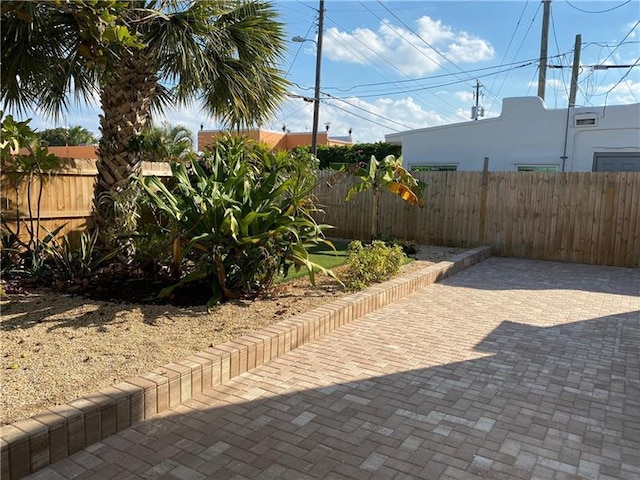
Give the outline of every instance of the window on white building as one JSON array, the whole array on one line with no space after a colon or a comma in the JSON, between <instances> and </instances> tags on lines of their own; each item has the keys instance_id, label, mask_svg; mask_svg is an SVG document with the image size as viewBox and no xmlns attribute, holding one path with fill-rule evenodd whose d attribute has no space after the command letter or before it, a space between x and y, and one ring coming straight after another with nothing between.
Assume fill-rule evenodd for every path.
<instances>
[{"instance_id":1,"label":"window on white building","mask_svg":"<svg viewBox=\"0 0 640 480\"><path fill-rule=\"evenodd\" d=\"M516 170L519 172L558 172L558 165L517 165Z\"/></svg>"},{"instance_id":2,"label":"window on white building","mask_svg":"<svg viewBox=\"0 0 640 480\"><path fill-rule=\"evenodd\" d=\"M576 114L574 117L575 127L593 126L597 126L597 116L593 113L589 113L585 114Z\"/></svg>"}]
</instances>

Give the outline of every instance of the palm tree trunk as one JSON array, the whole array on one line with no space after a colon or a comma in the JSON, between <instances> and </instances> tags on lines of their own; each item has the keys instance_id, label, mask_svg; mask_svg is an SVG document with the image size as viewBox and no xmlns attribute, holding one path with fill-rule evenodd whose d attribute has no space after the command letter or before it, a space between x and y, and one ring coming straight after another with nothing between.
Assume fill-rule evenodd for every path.
<instances>
[{"instance_id":1,"label":"palm tree trunk","mask_svg":"<svg viewBox=\"0 0 640 480\"><path fill-rule=\"evenodd\" d=\"M103 113L100 117L100 130L102 135L99 143L97 167L98 173L94 189L93 209L94 207L93 227L99 230L99 246L104 249L110 249L127 244L127 240L122 238L136 231L138 214L136 189L129 179L140 175L142 160L140 149L140 136L150 115L151 106L156 94L158 82L154 68L148 68L147 63L140 53L135 52L127 59L123 59L118 67L102 86L101 97Z\"/></svg>"}]
</instances>

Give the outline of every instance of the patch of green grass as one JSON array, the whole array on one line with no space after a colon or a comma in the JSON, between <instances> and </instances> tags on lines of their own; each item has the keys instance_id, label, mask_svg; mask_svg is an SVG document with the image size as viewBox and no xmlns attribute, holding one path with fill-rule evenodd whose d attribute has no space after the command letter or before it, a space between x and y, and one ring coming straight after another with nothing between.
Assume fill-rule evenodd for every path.
<instances>
[{"instance_id":1,"label":"patch of green grass","mask_svg":"<svg viewBox=\"0 0 640 480\"><path fill-rule=\"evenodd\" d=\"M349 241L337 240L332 240L335 250L328 246L323 244L318 245L309 249L310 259L313 262L327 269L332 269L341 266L347 261L348 255L348 247ZM276 283L281 283L308 275L308 270L303 266L298 272L293 268L290 269L286 277L276 279Z\"/></svg>"}]
</instances>

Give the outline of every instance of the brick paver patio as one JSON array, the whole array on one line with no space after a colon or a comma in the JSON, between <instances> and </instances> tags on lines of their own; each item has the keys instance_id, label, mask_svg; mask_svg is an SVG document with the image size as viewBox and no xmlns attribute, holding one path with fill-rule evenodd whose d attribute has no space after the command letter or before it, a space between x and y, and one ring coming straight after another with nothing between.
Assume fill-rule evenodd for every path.
<instances>
[{"instance_id":1,"label":"brick paver patio","mask_svg":"<svg viewBox=\"0 0 640 480\"><path fill-rule=\"evenodd\" d=\"M343 327L162 414L112 436L31 476L40 479L92 478L241 479L333 479L488 478L521 479L537 478L640 479L640 270L511 259L493 258Z\"/></svg>"}]
</instances>

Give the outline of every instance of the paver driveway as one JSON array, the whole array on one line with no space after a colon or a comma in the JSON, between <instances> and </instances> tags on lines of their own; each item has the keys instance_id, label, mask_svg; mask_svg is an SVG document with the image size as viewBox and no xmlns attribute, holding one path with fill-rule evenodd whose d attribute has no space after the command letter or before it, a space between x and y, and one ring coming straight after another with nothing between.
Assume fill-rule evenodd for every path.
<instances>
[{"instance_id":1,"label":"paver driveway","mask_svg":"<svg viewBox=\"0 0 640 480\"><path fill-rule=\"evenodd\" d=\"M32 478L120 478L214 479L274 478L290 479L479 478L541 478L640 479L640 270L509 259L493 258L335 331L157 417L127 429L36 474Z\"/></svg>"}]
</instances>

